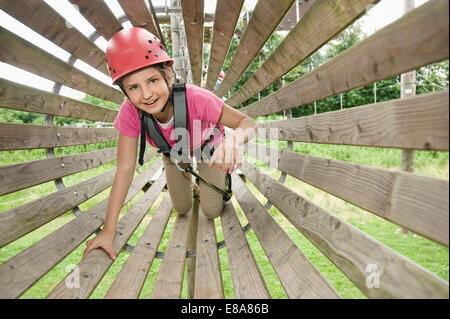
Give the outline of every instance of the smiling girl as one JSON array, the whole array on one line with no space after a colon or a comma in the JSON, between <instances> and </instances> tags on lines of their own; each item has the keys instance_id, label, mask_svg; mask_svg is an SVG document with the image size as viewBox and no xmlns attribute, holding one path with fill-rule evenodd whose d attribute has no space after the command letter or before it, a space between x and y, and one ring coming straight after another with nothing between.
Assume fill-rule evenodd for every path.
<instances>
[{"instance_id":1,"label":"smiling girl","mask_svg":"<svg viewBox=\"0 0 450 319\"><path fill-rule=\"evenodd\" d=\"M92 249L102 248L115 260L116 254L113 248L113 241L119 213L132 181L137 158L138 138L141 133L141 116L152 116L165 139L171 148L175 145L173 92L174 74L172 67L173 61L157 37L143 28L135 27L117 32L108 43L106 54L107 62L113 83L121 88L127 98L122 104L113 126L119 131L117 162L117 169L110 195L103 230L99 235L86 243L87 247L82 256L86 256ZM215 150L209 162L198 162L198 169L201 176L210 183L222 189L225 187L225 174L234 172L236 165L239 169L243 154L239 147L255 136L256 123L245 115L229 106L211 92L194 85L186 84L187 131L189 135L191 152L207 141L216 126L221 131L210 139L209 146ZM191 209L193 193L191 176L176 166L186 167L183 163L175 165L170 156L164 155L163 160L168 190L172 200L174 210L181 214L187 213ZM223 195L200 180L200 206L203 214L209 218L217 218L223 210ZM235 130L224 139L224 126ZM200 127L200 140L195 140L194 127ZM154 141L146 134L147 141L153 146L158 148Z\"/></svg>"}]
</instances>

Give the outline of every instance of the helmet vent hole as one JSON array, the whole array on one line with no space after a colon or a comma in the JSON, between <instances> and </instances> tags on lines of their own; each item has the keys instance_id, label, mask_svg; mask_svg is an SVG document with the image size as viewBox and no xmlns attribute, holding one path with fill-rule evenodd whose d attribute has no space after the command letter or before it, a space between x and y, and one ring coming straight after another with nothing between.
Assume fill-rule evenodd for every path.
<instances>
[{"instance_id":1,"label":"helmet vent hole","mask_svg":"<svg viewBox=\"0 0 450 319\"><path fill-rule=\"evenodd\" d=\"M152 40L148 40L148 41L151 45L153 42Z\"/></svg>"},{"instance_id":2,"label":"helmet vent hole","mask_svg":"<svg viewBox=\"0 0 450 319\"><path fill-rule=\"evenodd\" d=\"M149 59L149 58L146 54L145 59Z\"/></svg>"},{"instance_id":3,"label":"helmet vent hole","mask_svg":"<svg viewBox=\"0 0 450 319\"><path fill-rule=\"evenodd\" d=\"M152 51L153 50L148 50L148 53L151 53Z\"/></svg>"}]
</instances>

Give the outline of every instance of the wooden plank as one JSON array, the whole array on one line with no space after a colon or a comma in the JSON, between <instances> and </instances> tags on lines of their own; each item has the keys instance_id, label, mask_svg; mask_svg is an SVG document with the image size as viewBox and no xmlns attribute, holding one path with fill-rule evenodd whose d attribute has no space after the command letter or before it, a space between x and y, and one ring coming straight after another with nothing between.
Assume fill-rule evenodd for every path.
<instances>
[{"instance_id":1,"label":"wooden plank","mask_svg":"<svg viewBox=\"0 0 450 319\"><path fill-rule=\"evenodd\" d=\"M103 224L106 214L108 199L105 199L85 213L79 216L17 255L0 265L0 298L8 299L17 298L38 280L82 243ZM133 180L124 203L125 206L148 182L153 175L158 171L162 164L161 159L158 159L153 165ZM152 152L148 152L154 155L156 151Z\"/></svg>"},{"instance_id":2,"label":"wooden plank","mask_svg":"<svg viewBox=\"0 0 450 319\"><path fill-rule=\"evenodd\" d=\"M277 154L278 162L274 167L292 176L377 215L448 247L449 243L449 182L445 180L417 175L411 173L367 166L292 152L271 149L259 144L252 144L259 149L251 152L263 161L264 154Z\"/></svg>"},{"instance_id":3,"label":"wooden plank","mask_svg":"<svg viewBox=\"0 0 450 319\"><path fill-rule=\"evenodd\" d=\"M5 150L13 150L56 147L78 145L104 142L118 139L119 134L117 130L113 128L75 128L51 126L47 126L28 124L0 123L0 151Z\"/></svg>"},{"instance_id":4,"label":"wooden plank","mask_svg":"<svg viewBox=\"0 0 450 319\"><path fill-rule=\"evenodd\" d=\"M409 299L424 298L448 298L449 294L448 282L430 272L360 231L356 228L326 211L261 171L254 166L245 161L241 168L247 177L270 202L274 205L326 256L343 271L346 276L351 280L370 298L405 298ZM367 284L368 276L372 272L367 269L376 269L379 273L376 287Z\"/></svg>"},{"instance_id":5,"label":"wooden plank","mask_svg":"<svg viewBox=\"0 0 450 319\"><path fill-rule=\"evenodd\" d=\"M224 96L233 86L238 80L259 52L274 31L293 3L293 0L278 0L275 6L272 0L262 0L257 2L251 18L247 27L241 38L239 45L228 69L221 85L216 91L216 95L220 97Z\"/></svg>"},{"instance_id":6,"label":"wooden plank","mask_svg":"<svg viewBox=\"0 0 450 319\"><path fill-rule=\"evenodd\" d=\"M105 3L104 0L98 0L94 1L90 0L68 0L73 4L77 6L80 12L94 27L107 41L117 32L123 28L121 24Z\"/></svg>"},{"instance_id":7,"label":"wooden plank","mask_svg":"<svg viewBox=\"0 0 450 319\"><path fill-rule=\"evenodd\" d=\"M150 298L155 299L175 299L180 298L181 294L187 251L187 241L190 223L191 222L192 210L185 214L178 214L173 228L169 242L167 246L163 260Z\"/></svg>"},{"instance_id":8,"label":"wooden plank","mask_svg":"<svg viewBox=\"0 0 450 319\"><path fill-rule=\"evenodd\" d=\"M139 241L135 247L113 283L106 294L104 299L136 299L138 298L152 264L171 213L172 211L172 202L169 194L167 193L162 202Z\"/></svg>"},{"instance_id":9,"label":"wooden plank","mask_svg":"<svg viewBox=\"0 0 450 319\"><path fill-rule=\"evenodd\" d=\"M158 23L154 20L149 8L145 2L145 0L118 0L119 3L126 15L129 19L133 26L143 27L156 36L160 39L160 35L157 28L156 23Z\"/></svg>"},{"instance_id":10,"label":"wooden plank","mask_svg":"<svg viewBox=\"0 0 450 319\"><path fill-rule=\"evenodd\" d=\"M193 84L200 86L202 79L203 44L204 8L204 0L185 0L181 1L184 25L186 36L186 40L188 47L192 76Z\"/></svg>"},{"instance_id":11,"label":"wooden plank","mask_svg":"<svg viewBox=\"0 0 450 319\"><path fill-rule=\"evenodd\" d=\"M227 252L236 298L241 299L267 299L271 298L263 277L259 269L252 251L251 250L241 225L235 212L233 205L228 201L224 206L224 210L221 216L223 234L225 239Z\"/></svg>"},{"instance_id":12,"label":"wooden plank","mask_svg":"<svg viewBox=\"0 0 450 319\"><path fill-rule=\"evenodd\" d=\"M239 176L233 173L232 180L235 196L246 216L280 280L289 298L340 298L338 294L334 289L300 250L288 235L284 231L281 227L265 209L256 198L248 189Z\"/></svg>"},{"instance_id":13,"label":"wooden plank","mask_svg":"<svg viewBox=\"0 0 450 319\"><path fill-rule=\"evenodd\" d=\"M7 13L68 52L90 65L104 74L109 75L105 62L105 53L86 37L76 28L69 28L64 18L50 7L44 0L20 0L14 1L4 0L0 0L0 8Z\"/></svg>"},{"instance_id":14,"label":"wooden plank","mask_svg":"<svg viewBox=\"0 0 450 319\"><path fill-rule=\"evenodd\" d=\"M103 150L92 152L33 161L3 166L0 167L0 196L43 183L59 178L97 167L110 162L116 159L117 148L109 148Z\"/></svg>"},{"instance_id":15,"label":"wooden plank","mask_svg":"<svg viewBox=\"0 0 450 319\"><path fill-rule=\"evenodd\" d=\"M89 199L112 185L116 168L89 179L83 182L53 193L45 197L32 201L28 203L5 211L0 214L0 248L11 242L34 230Z\"/></svg>"},{"instance_id":16,"label":"wooden plank","mask_svg":"<svg viewBox=\"0 0 450 319\"><path fill-rule=\"evenodd\" d=\"M449 57L449 1L432 0L409 12L399 19L362 41L343 52L333 59L283 88L263 99L239 110L251 117L261 116L303 105L382 80L390 78L402 73L445 59Z\"/></svg>"},{"instance_id":17,"label":"wooden plank","mask_svg":"<svg viewBox=\"0 0 450 319\"><path fill-rule=\"evenodd\" d=\"M102 248L97 248L89 253L78 265L78 269L80 277L80 287L76 289L66 286L66 279L72 275L72 272L54 288L47 297L47 299L81 299L88 298L98 284L113 262L109 255ZM159 180L154 183L151 187L127 213L118 222L112 248L119 254L125 246L127 242L142 220L150 209L154 202L161 192L166 183L164 175Z\"/></svg>"},{"instance_id":18,"label":"wooden plank","mask_svg":"<svg viewBox=\"0 0 450 319\"><path fill-rule=\"evenodd\" d=\"M50 114L65 117L76 118L95 121L108 122L113 122L117 116L118 111L108 108L99 106L84 102L60 95L51 93L0 78L0 107L4 108L36 113Z\"/></svg>"},{"instance_id":19,"label":"wooden plank","mask_svg":"<svg viewBox=\"0 0 450 319\"><path fill-rule=\"evenodd\" d=\"M258 132L261 137L269 134L271 139L301 142L396 148L408 149L449 151L449 89L433 93L423 94L412 97L399 99L337 111L287 120L273 122L259 125Z\"/></svg>"},{"instance_id":20,"label":"wooden plank","mask_svg":"<svg viewBox=\"0 0 450 319\"><path fill-rule=\"evenodd\" d=\"M224 299L224 294L223 285L216 236L215 224L213 219L208 219L199 208L198 221L198 226L196 252L196 270L194 294L194 299Z\"/></svg>"},{"instance_id":21,"label":"wooden plank","mask_svg":"<svg viewBox=\"0 0 450 319\"><path fill-rule=\"evenodd\" d=\"M0 26L0 61L4 62L66 86L89 94L105 100L109 100L118 104L122 103L124 96L121 91L107 85L93 77L65 62L57 58L51 54L5 29Z\"/></svg>"},{"instance_id":22,"label":"wooden plank","mask_svg":"<svg viewBox=\"0 0 450 319\"><path fill-rule=\"evenodd\" d=\"M206 89L212 90L218 78L228 51L242 7L244 0L218 0L216 4L215 17L213 28L213 33L211 46L210 57L208 65L208 69L206 85Z\"/></svg>"},{"instance_id":23,"label":"wooden plank","mask_svg":"<svg viewBox=\"0 0 450 319\"><path fill-rule=\"evenodd\" d=\"M306 13L254 75L229 98L226 102L229 106L234 106L244 102L258 93L284 75L319 49L336 35L366 12L368 5L378 2L378 0L339 0L337 1L315 1ZM322 22L327 20L327 24Z\"/></svg>"}]
</instances>

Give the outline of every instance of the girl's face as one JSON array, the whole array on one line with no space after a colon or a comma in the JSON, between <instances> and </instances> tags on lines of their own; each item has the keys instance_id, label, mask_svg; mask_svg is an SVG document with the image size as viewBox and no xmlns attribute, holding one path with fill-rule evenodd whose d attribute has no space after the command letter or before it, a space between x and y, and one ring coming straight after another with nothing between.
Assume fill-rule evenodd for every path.
<instances>
[{"instance_id":1,"label":"girl's face","mask_svg":"<svg viewBox=\"0 0 450 319\"><path fill-rule=\"evenodd\" d=\"M160 71L154 67L147 67L147 68L137 71L129 75L125 76L122 82L123 87L127 94L130 100L135 106L143 111L154 115L160 113L167 101L170 93L168 86ZM171 86L171 74L170 71L167 77L167 81Z\"/></svg>"}]
</instances>

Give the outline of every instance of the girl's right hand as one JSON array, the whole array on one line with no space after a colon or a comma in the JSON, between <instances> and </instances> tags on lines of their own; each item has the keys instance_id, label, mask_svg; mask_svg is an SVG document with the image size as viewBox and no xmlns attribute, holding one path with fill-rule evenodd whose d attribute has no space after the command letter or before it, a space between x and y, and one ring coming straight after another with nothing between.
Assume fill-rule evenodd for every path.
<instances>
[{"instance_id":1,"label":"girl's right hand","mask_svg":"<svg viewBox=\"0 0 450 319\"><path fill-rule=\"evenodd\" d=\"M108 234L101 233L92 239L87 241L86 244L87 248L84 250L83 255L83 259L85 258L88 253L92 250L97 248L101 248L106 251L112 260L116 260L116 254L113 247L113 236L108 235Z\"/></svg>"}]
</instances>

